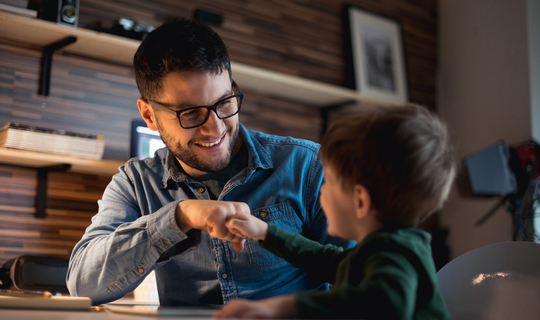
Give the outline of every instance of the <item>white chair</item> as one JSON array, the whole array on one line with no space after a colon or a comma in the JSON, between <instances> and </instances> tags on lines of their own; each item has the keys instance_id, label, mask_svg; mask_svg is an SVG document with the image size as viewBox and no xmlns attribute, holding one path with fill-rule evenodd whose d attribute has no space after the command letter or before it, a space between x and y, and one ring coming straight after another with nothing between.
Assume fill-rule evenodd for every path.
<instances>
[{"instance_id":1,"label":"white chair","mask_svg":"<svg viewBox=\"0 0 540 320\"><path fill-rule=\"evenodd\" d=\"M437 274L440 288L447 307L453 320L500 320L517 319L521 320L540 319L540 244L529 242L502 242L478 248L468 252L456 258L439 270Z\"/></svg>"}]
</instances>

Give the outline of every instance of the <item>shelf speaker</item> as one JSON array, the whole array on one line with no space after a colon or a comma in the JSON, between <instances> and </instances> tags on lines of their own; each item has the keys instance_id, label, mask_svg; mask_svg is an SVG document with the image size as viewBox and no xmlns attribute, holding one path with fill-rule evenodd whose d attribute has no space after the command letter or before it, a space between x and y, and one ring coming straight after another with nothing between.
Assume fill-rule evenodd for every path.
<instances>
[{"instance_id":1,"label":"shelf speaker","mask_svg":"<svg viewBox=\"0 0 540 320\"><path fill-rule=\"evenodd\" d=\"M59 24L77 27L79 18L79 0L42 0L42 18L45 20L56 22Z\"/></svg>"}]
</instances>

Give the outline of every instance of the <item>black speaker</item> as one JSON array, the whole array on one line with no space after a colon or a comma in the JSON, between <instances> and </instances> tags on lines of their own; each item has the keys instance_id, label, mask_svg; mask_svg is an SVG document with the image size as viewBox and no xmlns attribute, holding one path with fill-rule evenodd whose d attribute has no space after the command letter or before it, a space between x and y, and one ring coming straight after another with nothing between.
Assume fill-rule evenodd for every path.
<instances>
[{"instance_id":1,"label":"black speaker","mask_svg":"<svg viewBox=\"0 0 540 320\"><path fill-rule=\"evenodd\" d=\"M59 24L77 27L79 18L79 0L42 0L42 19L51 21L59 23Z\"/></svg>"},{"instance_id":2,"label":"black speaker","mask_svg":"<svg viewBox=\"0 0 540 320\"><path fill-rule=\"evenodd\" d=\"M53 292L57 292L68 293L66 282L66 278L69 261L68 259L43 256L22 255L5 263L0 270L4 272L4 278L9 275L10 281L4 281L11 288L18 290L23 290L40 291L47 290Z\"/></svg>"}]
</instances>

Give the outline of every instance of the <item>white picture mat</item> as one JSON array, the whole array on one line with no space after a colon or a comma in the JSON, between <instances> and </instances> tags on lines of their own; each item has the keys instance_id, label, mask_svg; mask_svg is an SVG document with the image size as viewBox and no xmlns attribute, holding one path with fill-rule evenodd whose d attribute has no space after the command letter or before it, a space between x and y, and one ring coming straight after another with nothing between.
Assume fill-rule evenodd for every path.
<instances>
[{"instance_id":1,"label":"white picture mat","mask_svg":"<svg viewBox=\"0 0 540 320\"><path fill-rule=\"evenodd\" d=\"M398 103L403 103L408 102L408 93L406 80L405 65L401 32L401 27L396 21L372 14L355 7L350 7L349 12L350 30L356 88L357 91L364 95ZM380 39L385 39L386 45L390 47L390 52L394 89L392 90L372 85L368 82L368 70L366 62L367 56L367 49L365 43L371 40L365 38L365 34L378 35Z\"/></svg>"}]
</instances>

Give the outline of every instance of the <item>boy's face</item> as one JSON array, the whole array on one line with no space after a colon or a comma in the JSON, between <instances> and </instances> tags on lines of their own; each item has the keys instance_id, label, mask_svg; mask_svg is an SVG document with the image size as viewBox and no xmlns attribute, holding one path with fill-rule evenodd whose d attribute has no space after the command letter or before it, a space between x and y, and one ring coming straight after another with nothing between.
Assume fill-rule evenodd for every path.
<instances>
[{"instance_id":1,"label":"boy's face","mask_svg":"<svg viewBox=\"0 0 540 320\"><path fill-rule=\"evenodd\" d=\"M344 190L340 179L336 175L334 170L331 166L325 165L324 182L320 190L321 195L320 202L328 221L328 233L333 236L336 236L347 239L355 240L357 235L355 228L356 224L355 219L354 195L351 187L351 190Z\"/></svg>"}]
</instances>

